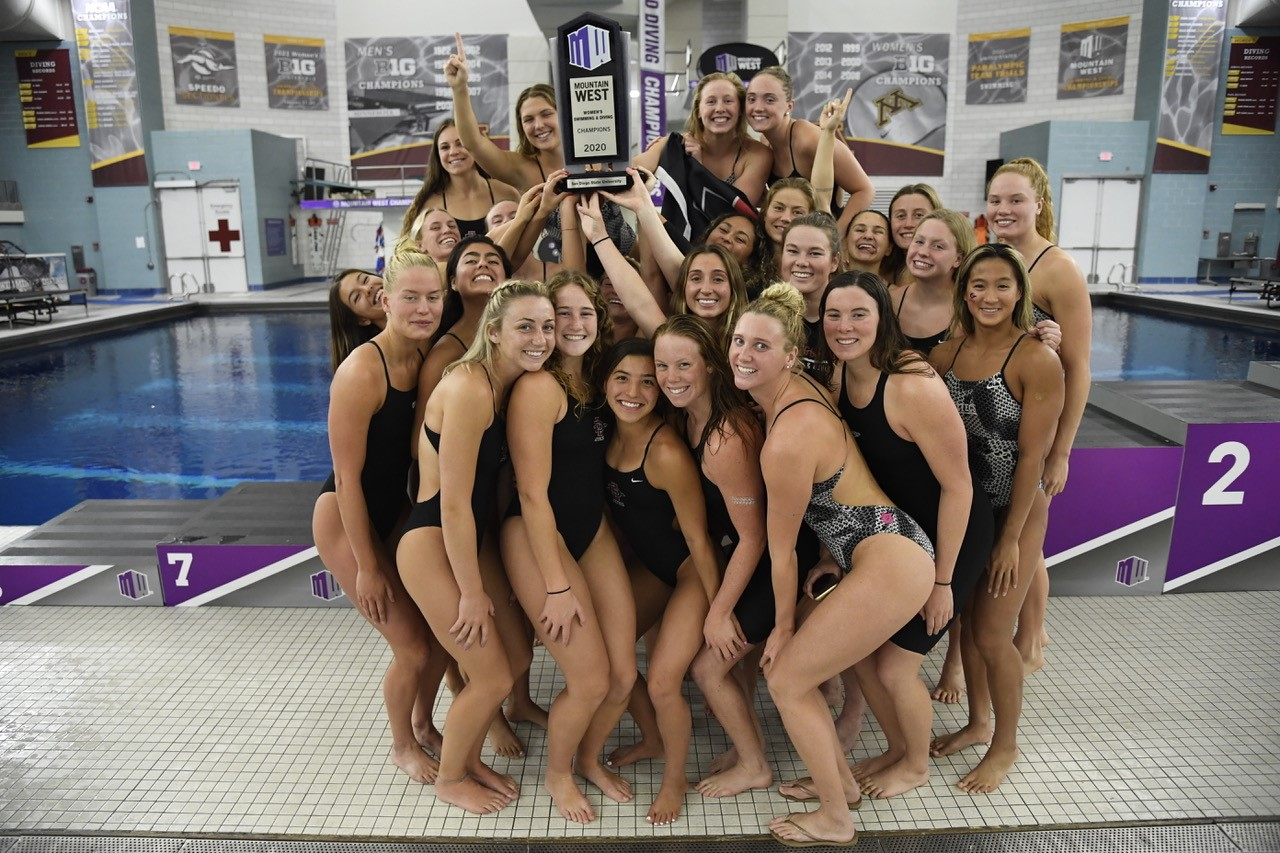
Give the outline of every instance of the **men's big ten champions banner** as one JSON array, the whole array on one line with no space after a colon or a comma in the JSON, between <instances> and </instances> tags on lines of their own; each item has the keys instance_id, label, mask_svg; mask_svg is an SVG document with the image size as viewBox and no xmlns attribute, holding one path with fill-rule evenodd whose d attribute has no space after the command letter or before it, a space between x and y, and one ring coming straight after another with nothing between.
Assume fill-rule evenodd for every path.
<instances>
[{"instance_id":1,"label":"men's big ten champions banner","mask_svg":"<svg viewBox=\"0 0 1280 853\"><path fill-rule=\"evenodd\" d=\"M47 49L43 50L14 50L23 124L29 148L52 148L79 147L80 141L69 52L65 49Z\"/></svg>"},{"instance_id":2,"label":"men's big ten champions banner","mask_svg":"<svg viewBox=\"0 0 1280 853\"><path fill-rule=\"evenodd\" d=\"M1058 99L1070 99L1122 94L1124 87L1129 16L1090 21L1063 24L1061 28Z\"/></svg>"},{"instance_id":3,"label":"men's big ten champions banner","mask_svg":"<svg viewBox=\"0 0 1280 853\"><path fill-rule=\"evenodd\" d=\"M345 48L351 160L359 179L399 178L402 165L417 167L406 173L420 176L430 156L430 141L440 123L453 115L452 97L443 68L456 47L455 37L445 36L346 39ZM477 121L499 147L508 148L510 131L508 90L507 39L505 35L462 35L469 66L469 91ZM379 165L397 168L370 169Z\"/></svg>"},{"instance_id":4,"label":"men's big ten champions banner","mask_svg":"<svg viewBox=\"0 0 1280 853\"><path fill-rule=\"evenodd\" d=\"M639 34L640 66L640 150L644 151L658 139L666 136L665 53L665 0L640 0Z\"/></svg>"},{"instance_id":5,"label":"men's big ten champions banner","mask_svg":"<svg viewBox=\"0 0 1280 853\"><path fill-rule=\"evenodd\" d=\"M130 0L71 0L84 94L93 186L132 186L149 184L143 146L143 136L131 18Z\"/></svg>"},{"instance_id":6,"label":"men's big ten champions banner","mask_svg":"<svg viewBox=\"0 0 1280 853\"><path fill-rule=\"evenodd\" d=\"M795 117L816 121L825 102L842 96L846 88L853 88L854 94L847 117L850 146L869 175L942 176L945 146L950 35L943 33L925 34L889 33L793 33L788 33L788 66L797 83Z\"/></svg>"},{"instance_id":7,"label":"men's big ten champions banner","mask_svg":"<svg viewBox=\"0 0 1280 853\"><path fill-rule=\"evenodd\" d=\"M329 109L324 39L318 39L276 35L263 35L269 108L295 110L325 110Z\"/></svg>"},{"instance_id":8,"label":"men's big ten champions banner","mask_svg":"<svg viewBox=\"0 0 1280 853\"><path fill-rule=\"evenodd\" d=\"M1162 90L1153 173L1207 173L1214 128L1221 54L1228 0L1170 0Z\"/></svg>"},{"instance_id":9,"label":"men's big ten champions banner","mask_svg":"<svg viewBox=\"0 0 1280 853\"><path fill-rule=\"evenodd\" d=\"M219 107L239 107L238 67L236 60L235 38L233 33L170 26L169 30L174 83L175 102L180 105Z\"/></svg>"},{"instance_id":10,"label":"men's big ten champions banner","mask_svg":"<svg viewBox=\"0 0 1280 853\"><path fill-rule=\"evenodd\" d=\"M990 33L970 34L968 42L968 75L965 101L967 105L984 105L1022 103L1026 101L1028 86L1028 65L1030 49L1030 28Z\"/></svg>"},{"instance_id":11,"label":"men's big ten champions banner","mask_svg":"<svg viewBox=\"0 0 1280 853\"><path fill-rule=\"evenodd\" d=\"M1280 37L1236 35L1231 38L1226 94L1224 99L1222 133L1226 135L1274 135L1276 127L1277 95L1280 90Z\"/></svg>"}]
</instances>

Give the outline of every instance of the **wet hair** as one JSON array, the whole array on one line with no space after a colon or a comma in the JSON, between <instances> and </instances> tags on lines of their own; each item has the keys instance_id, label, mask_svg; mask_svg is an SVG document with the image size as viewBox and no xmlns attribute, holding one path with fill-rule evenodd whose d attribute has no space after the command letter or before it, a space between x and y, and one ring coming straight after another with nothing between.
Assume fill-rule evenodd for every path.
<instances>
[{"instance_id":1,"label":"wet hair","mask_svg":"<svg viewBox=\"0 0 1280 853\"><path fill-rule=\"evenodd\" d=\"M461 294L452 287L460 261L467 248L476 243L483 243L493 248L501 258L505 278L512 274L512 267L504 249L487 235L472 235L461 240L454 246L444 271L444 281L446 290L439 325L432 339L433 345L460 320L465 310Z\"/></svg>"},{"instance_id":2,"label":"wet hair","mask_svg":"<svg viewBox=\"0 0 1280 853\"><path fill-rule=\"evenodd\" d=\"M660 338L670 335L683 337L691 341L697 346L700 356L709 369L710 415L698 440L698 446L703 446L713 431L719 432L722 438L726 436L726 429L731 427L740 437L753 433L759 435L760 428L744 394L735 386L725 349L706 323L693 315L679 314L670 317L654 331L652 341L655 347ZM682 410L676 409L676 418L681 421L685 416Z\"/></svg>"},{"instance_id":3,"label":"wet hair","mask_svg":"<svg viewBox=\"0 0 1280 853\"><path fill-rule=\"evenodd\" d=\"M842 237L843 256L842 265L847 266L852 262L853 251L847 245L856 221L865 214L871 214L882 219L886 230L886 238L887 246L886 253L881 259L881 265L885 262L889 253L893 251L895 245L892 238L892 227L888 216L880 211L872 208L866 208L856 213L851 217Z\"/></svg>"},{"instance_id":4,"label":"wet hair","mask_svg":"<svg viewBox=\"0 0 1280 853\"><path fill-rule=\"evenodd\" d=\"M753 77L767 76L772 77L777 80L783 90L785 98L789 101L794 100L793 82L791 75L781 66L775 65L763 68L756 72Z\"/></svg>"},{"instance_id":5,"label":"wet hair","mask_svg":"<svg viewBox=\"0 0 1280 853\"><path fill-rule=\"evenodd\" d=\"M638 355L653 359L653 346L651 340L637 337L624 339L612 345L605 353L595 378L597 387L603 389L607 383L609 377L623 359L629 356ZM665 397L659 392L659 409L664 405Z\"/></svg>"},{"instance_id":6,"label":"wet hair","mask_svg":"<svg viewBox=\"0 0 1280 853\"><path fill-rule=\"evenodd\" d=\"M328 293L328 311L330 331L331 357L331 364L334 371L356 347L370 340L379 330L371 323L363 323L344 300L341 291L341 283L347 276L360 274L375 275L359 268L348 268L339 271L332 278Z\"/></svg>"},{"instance_id":7,"label":"wet hair","mask_svg":"<svg viewBox=\"0 0 1280 853\"><path fill-rule=\"evenodd\" d=\"M540 282L516 279L504 282L491 294L479 322L477 332L471 345L461 357L446 368L445 375L460 365L481 364L492 374L498 353L497 345L489 338L489 332L500 331L512 303L516 300L527 296L540 297L549 300L546 286Z\"/></svg>"},{"instance_id":8,"label":"wet hair","mask_svg":"<svg viewBox=\"0 0 1280 853\"><path fill-rule=\"evenodd\" d=\"M807 179L800 177L787 177L779 180L770 185L765 197L760 206L760 222L758 230L762 241L759 252L762 258L761 267L764 275L772 280L778 277L778 254L781 244L775 245L765 228L765 222L769 208L778 192L789 189L796 190L804 195L809 205L809 213L817 209L817 199L811 183Z\"/></svg>"},{"instance_id":9,"label":"wet hair","mask_svg":"<svg viewBox=\"0 0 1280 853\"><path fill-rule=\"evenodd\" d=\"M921 354L913 349L901 329L891 301L887 285L878 274L860 271L849 271L833 277L823 294L820 303L820 314L825 319L828 300L833 291L855 286L870 295L876 306L877 318L875 341L870 347L869 358L871 365L885 373L912 373L928 375L933 372ZM818 378L825 383L830 383L834 366L838 363L824 333L820 338L818 349L820 355L816 359Z\"/></svg>"},{"instance_id":10,"label":"wet hair","mask_svg":"<svg viewBox=\"0 0 1280 853\"><path fill-rule=\"evenodd\" d=\"M1038 234L1051 242L1055 242L1055 219L1052 189L1048 176L1040 163L1032 158L1017 158L999 167L992 178L1010 172L1020 175L1027 179L1037 200L1041 202L1041 208L1036 217L1035 226Z\"/></svg>"},{"instance_id":11,"label":"wet hair","mask_svg":"<svg viewBox=\"0 0 1280 853\"><path fill-rule=\"evenodd\" d=\"M803 350L807 341L807 334L804 319L805 303L804 298L794 286L780 282L771 285L764 290L756 300L752 302L745 313L752 313L770 317L778 321L782 326L787 347L791 349Z\"/></svg>"},{"instance_id":12,"label":"wet hair","mask_svg":"<svg viewBox=\"0 0 1280 853\"><path fill-rule=\"evenodd\" d=\"M785 246L786 238L794 228L803 227L814 228L822 232L827 239L830 254L833 259L838 260L842 254L840 236L835 220L829 213L821 211L816 211L794 218L789 224L784 234L782 241Z\"/></svg>"},{"instance_id":13,"label":"wet hair","mask_svg":"<svg viewBox=\"0 0 1280 853\"><path fill-rule=\"evenodd\" d=\"M738 114L735 134L742 139L747 138L747 126L745 106L746 89L741 80L736 74L716 71L704 76L699 80L695 89L691 111L686 123L685 132L701 143L706 129L700 115L700 108L705 87L714 82L721 81L729 82L736 91L738 106Z\"/></svg>"},{"instance_id":14,"label":"wet hair","mask_svg":"<svg viewBox=\"0 0 1280 853\"><path fill-rule=\"evenodd\" d=\"M525 132L520 116L523 105L529 100L535 98L540 98L548 102L553 110L558 110L554 90L551 85L544 83L538 83L525 88L518 97L515 110L516 114L517 148L518 153L528 158L534 159L538 158L538 150L532 144Z\"/></svg>"},{"instance_id":15,"label":"wet hair","mask_svg":"<svg viewBox=\"0 0 1280 853\"><path fill-rule=\"evenodd\" d=\"M727 344L737 320L746 310L749 300L741 267L733 256L721 246L702 245L690 251L682 263L677 279L677 285L673 292L671 305L673 315L686 315L691 313L687 301L687 282L691 267L696 258L709 254L717 257L726 271L730 287L729 303L721 318L720 336L722 345L727 349Z\"/></svg>"},{"instance_id":16,"label":"wet hair","mask_svg":"<svg viewBox=\"0 0 1280 853\"><path fill-rule=\"evenodd\" d=\"M893 238L891 225L889 245L889 251L881 263L881 274L888 283L895 283L906 267L906 251L899 247ZM927 199L932 210L940 209L942 204L936 191L931 185L922 183L904 185L895 193L890 202L888 219L892 222L893 207L900 198L910 195L920 195Z\"/></svg>"},{"instance_id":17,"label":"wet hair","mask_svg":"<svg viewBox=\"0 0 1280 853\"><path fill-rule=\"evenodd\" d=\"M957 273L953 294L953 310L956 320L968 335L972 335L976 327L975 320L968 308L967 289L975 266L981 261L995 259L1004 260L1012 270L1020 292L1012 313L1013 326L1027 332L1034 326L1030 278L1023 258L1017 250L1007 244L997 243L987 243L977 247L966 255Z\"/></svg>"},{"instance_id":18,"label":"wet hair","mask_svg":"<svg viewBox=\"0 0 1280 853\"><path fill-rule=\"evenodd\" d=\"M612 321L599 285L596 280L582 272L574 270L562 270L551 278L546 284L547 293L555 309L557 293L569 287L579 287L585 293L595 310L597 326L596 337L583 359L581 379L572 378L560 365L560 350L553 351L546 368L557 380L575 404L578 411L592 404L596 397L592 379L604 354L606 341L612 336Z\"/></svg>"},{"instance_id":19,"label":"wet hair","mask_svg":"<svg viewBox=\"0 0 1280 853\"><path fill-rule=\"evenodd\" d=\"M963 258L969 255L976 246L976 236L972 226L967 217L958 212L946 209L936 209L924 217L917 225L917 230L926 222L933 220L941 221L949 230L956 244L958 256Z\"/></svg>"}]
</instances>

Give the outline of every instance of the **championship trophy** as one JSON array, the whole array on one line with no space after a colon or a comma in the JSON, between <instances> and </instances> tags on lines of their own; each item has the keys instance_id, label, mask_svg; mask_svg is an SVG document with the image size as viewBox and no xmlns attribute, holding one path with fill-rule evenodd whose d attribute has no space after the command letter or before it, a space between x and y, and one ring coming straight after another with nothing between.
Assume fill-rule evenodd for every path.
<instances>
[{"instance_id":1,"label":"championship trophy","mask_svg":"<svg viewBox=\"0 0 1280 853\"><path fill-rule=\"evenodd\" d=\"M587 193L599 190L618 191L629 186L630 176L624 171L628 161L630 128L629 37L617 22L591 13L586 13L558 28L556 36L550 43L560 131L566 168L591 167L595 169L569 175L556 187L557 191Z\"/></svg>"}]
</instances>

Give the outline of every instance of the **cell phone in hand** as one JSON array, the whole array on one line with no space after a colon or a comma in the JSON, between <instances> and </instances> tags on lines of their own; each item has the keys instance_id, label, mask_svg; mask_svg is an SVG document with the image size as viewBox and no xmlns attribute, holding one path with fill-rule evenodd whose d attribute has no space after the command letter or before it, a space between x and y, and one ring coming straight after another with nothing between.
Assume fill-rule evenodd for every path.
<instances>
[{"instance_id":1,"label":"cell phone in hand","mask_svg":"<svg viewBox=\"0 0 1280 853\"><path fill-rule=\"evenodd\" d=\"M834 574L823 574L812 585L812 598L816 601L821 601L833 591L839 582L839 577Z\"/></svg>"}]
</instances>

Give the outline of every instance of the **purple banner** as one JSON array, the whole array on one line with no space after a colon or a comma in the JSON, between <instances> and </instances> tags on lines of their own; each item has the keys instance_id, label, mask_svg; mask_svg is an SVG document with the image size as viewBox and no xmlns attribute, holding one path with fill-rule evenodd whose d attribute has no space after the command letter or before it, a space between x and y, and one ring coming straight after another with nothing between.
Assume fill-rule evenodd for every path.
<instances>
[{"instance_id":1,"label":"purple banner","mask_svg":"<svg viewBox=\"0 0 1280 853\"><path fill-rule=\"evenodd\" d=\"M198 605L249 585L262 577L270 576L295 562L289 559L313 548L303 545L193 545L179 544L157 544L157 554L165 606Z\"/></svg>"},{"instance_id":2,"label":"purple banner","mask_svg":"<svg viewBox=\"0 0 1280 853\"><path fill-rule=\"evenodd\" d=\"M1280 517L1274 506L1275 483L1280 482L1280 423L1249 423L1241 424L1189 424L1164 590L1168 591L1202 578L1280 545Z\"/></svg>"},{"instance_id":3,"label":"purple banner","mask_svg":"<svg viewBox=\"0 0 1280 853\"><path fill-rule=\"evenodd\" d=\"M70 578L89 567L85 565L2 565L0 569L0 605L8 605L37 591Z\"/></svg>"},{"instance_id":4,"label":"purple banner","mask_svg":"<svg viewBox=\"0 0 1280 853\"><path fill-rule=\"evenodd\" d=\"M640 77L640 150L645 151L657 140L666 136L665 81L665 4L664 0L641 0L639 21Z\"/></svg>"}]
</instances>

